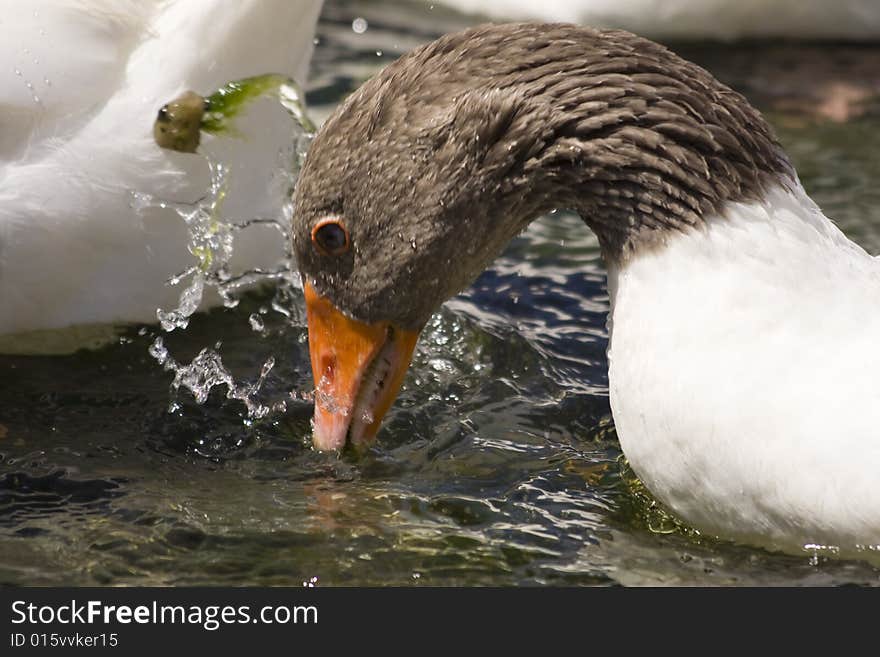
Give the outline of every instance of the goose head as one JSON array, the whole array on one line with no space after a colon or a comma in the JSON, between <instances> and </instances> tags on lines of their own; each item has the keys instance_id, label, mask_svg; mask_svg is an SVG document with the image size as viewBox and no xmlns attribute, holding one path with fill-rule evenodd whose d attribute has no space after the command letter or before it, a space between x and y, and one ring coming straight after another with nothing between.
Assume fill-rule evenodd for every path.
<instances>
[{"instance_id":1,"label":"goose head","mask_svg":"<svg viewBox=\"0 0 880 657\"><path fill-rule=\"evenodd\" d=\"M399 390L421 328L443 302L466 287L530 221L550 209L565 208L577 212L598 237L608 267L621 267L647 249L660 248L671 233L699 229L705 217L729 201L757 199L768 184L793 177L792 170L765 121L742 97L715 80L709 73L650 41L622 31L603 31L563 24L485 25L445 37L403 56L351 95L328 119L313 142L297 184L292 238L305 289L311 360L316 389L313 441L318 450L370 443Z\"/></svg>"}]
</instances>

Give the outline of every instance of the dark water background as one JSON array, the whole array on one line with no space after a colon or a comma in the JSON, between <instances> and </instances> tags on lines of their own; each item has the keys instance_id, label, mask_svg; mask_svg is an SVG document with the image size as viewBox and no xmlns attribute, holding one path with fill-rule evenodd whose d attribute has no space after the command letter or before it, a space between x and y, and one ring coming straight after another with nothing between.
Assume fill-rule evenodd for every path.
<instances>
[{"instance_id":1,"label":"dark water background","mask_svg":"<svg viewBox=\"0 0 880 657\"><path fill-rule=\"evenodd\" d=\"M241 406L216 391L203 406L181 392L171 413L170 377L147 353L158 327L130 327L115 344L66 356L0 356L0 584L297 584L314 579L322 585L409 584L454 585L571 584L878 584L880 571L866 563L774 554L692 535L656 512L623 469L607 399L604 271L595 240L577 218L560 213L538 220L468 291L445 305L425 332L398 403L388 417L378 445L363 460L337 459L308 449L308 402L290 402L288 412L249 423ZM757 43L672 45L746 94L772 120L812 196L846 232L873 253L880 253L880 112L876 111L880 47L871 45ZM477 20L410 3L334 1L326 6L320 26L308 101L321 116L382 65L412 47ZM164 338L174 354L189 357L222 339L222 359L237 377L254 379L268 355L277 360L262 393L268 400L311 387L304 327L268 313L264 332L253 332L247 318L268 302L257 293L233 310L221 309L197 317L188 329ZM352 32L351 21L360 15L369 21L365 34Z\"/></svg>"}]
</instances>

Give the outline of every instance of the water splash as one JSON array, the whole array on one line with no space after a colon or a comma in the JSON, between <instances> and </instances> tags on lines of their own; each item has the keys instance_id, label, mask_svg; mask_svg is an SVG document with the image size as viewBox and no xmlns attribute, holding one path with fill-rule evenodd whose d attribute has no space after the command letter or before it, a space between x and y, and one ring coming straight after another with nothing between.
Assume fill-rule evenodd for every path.
<instances>
[{"instance_id":1,"label":"water splash","mask_svg":"<svg viewBox=\"0 0 880 657\"><path fill-rule=\"evenodd\" d=\"M157 308L157 318L165 332L187 328L191 316L198 308L202 300L206 284L215 287L221 295L225 305L233 307L237 302L227 289L228 275L228 264L233 252L234 233L246 227L247 223L238 225L222 221L219 214L228 186L228 169L224 164L209 160L211 183L207 194L195 203L184 203L164 201L152 195L139 192L133 192L132 207L139 213L153 206L172 210L182 218L188 229L188 250L198 261L186 270L169 278L166 283L173 286L178 285L189 277L189 282L180 294L177 307L167 311Z\"/></svg>"},{"instance_id":2,"label":"water splash","mask_svg":"<svg viewBox=\"0 0 880 657\"><path fill-rule=\"evenodd\" d=\"M140 213L153 206L172 210L183 220L188 230L188 249L194 258L194 264L165 281L170 286L182 286L176 308L157 310L157 318L164 332L186 329L209 288L217 292L226 308L238 306L240 291L264 282L274 282L276 291L269 307L286 322L302 324L300 307L301 287L290 243L293 188L316 128L307 114L301 91L293 81L276 75L230 83L212 96L210 132L232 131L228 121L241 112L244 104L260 96L275 96L293 120L290 142L284 152L280 169L286 199L277 218L251 218L240 221L226 221L220 216L229 187L230 169L227 164L207 158L211 182L204 196L193 203L172 202L143 192L132 192L132 207ZM246 407L248 421L263 418L273 411L284 411L286 402L265 403L258 400L258 395L275 361L271 355L263 364L258 379L250 383L238 381L223 363L219 352L220 344L205 348L189 363L178 362L170 353L161 335L150 345L149 352L165 370L175 373L171 388L175 394L182 388L190 392L197 403L204 403L214 387L226 386L226 398L241 401ZM283 256L274 269L251 269L234 275L230 272L230 262L235 249L236 235L256 225L270 226L278 230L281 243L285 245ZM251 329L259 335L267 334L264 316L270 309L266 308L248 318ZM227 116L220 116L222 105L216 98L223 98L230 109Z\"/></svg>"},{"instance_id":3,"label":"water splash","mask_svg":"<svg viewBox=\"0 0 880 657\"><path fill-rule=\"evenodd\" d=\"M213 388L224 385L227 389L226 398L242 402L246 406L248 419L255 420L265 418L274 408L255 400L257 395L275 364L275 359L271 356L263 363L258 379L252 383L239 383L225 366L219 353L220 343L216 344L213 348L205 348L188 364L178 363L170 354L161 336L154 340L148 351L166 371L175 372L171 387L175 393L183 388L189 391L197 403L202 404L206 402ZM179 406L173 400L169 409L174 412Z\"/></svg>"}]
</instances>

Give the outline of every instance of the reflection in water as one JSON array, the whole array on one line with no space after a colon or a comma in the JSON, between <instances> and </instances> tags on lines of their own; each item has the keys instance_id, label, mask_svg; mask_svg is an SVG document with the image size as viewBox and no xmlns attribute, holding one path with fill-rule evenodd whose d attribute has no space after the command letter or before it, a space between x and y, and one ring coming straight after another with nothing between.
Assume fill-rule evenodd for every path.
<instances>
[{"instance_id":1,"label":"reflection in water","mask_svg":"<svg viewBox=\"0 0 880 657\"><path fill-rule=\"evenodd\" d=\"M114 346L58 357L0 356L0 582L36 584L485 584L878 584L880 571L862 562L776 555L689 534L652 509L622 467L607 400L605 355L607 294L596 242L577 217L559 213L542 219L514 241L493 267L431 320L417 348L410 373L375 447L362 460L341 459L309 450L311 402L289 392L312 389L300 294L291 287L233 295L238 306L186 316L186 329L128 328ZM848 234L875 253L880 252L880 193L876 186L880 132L872 115L840 123L809 120L756 93L798 167L805 187ZM375 69L400 52L466 23L460 16L439 11L427 22L421 6L333 2L327 6L320 30L310 102L322 116ZM749 93L774 79L760 77L750 61L775 58L773 45L681 50ZM175 395L169 411L169 383L194 361L215 380L177 381L190 391ZM255 414L226 393L257 380L260 386L241 396L271 410ZM163 371L156 358L178 363L174 373ZM352 20L363 16L366 30L353 32Z\"/></svg>"}]
</instances>

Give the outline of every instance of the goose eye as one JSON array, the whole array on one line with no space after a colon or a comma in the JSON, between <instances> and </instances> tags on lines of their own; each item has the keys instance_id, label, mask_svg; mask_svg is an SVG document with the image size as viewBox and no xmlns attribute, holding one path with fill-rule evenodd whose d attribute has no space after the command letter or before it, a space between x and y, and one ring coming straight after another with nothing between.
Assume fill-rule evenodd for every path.
<instances>
[{"instance_id":1,"label":"goose eye","mask_svg":"<svg viewBox=\"0 0 880 657\"><path fill-rule=\"evenodd\" d=\"M312 240L319 252L325 255L337 256L344 253L349 249L350 243L348 232L339 220L335 219L328 219L320 222L312 229Z\"/></svg>"}]
</instances>

